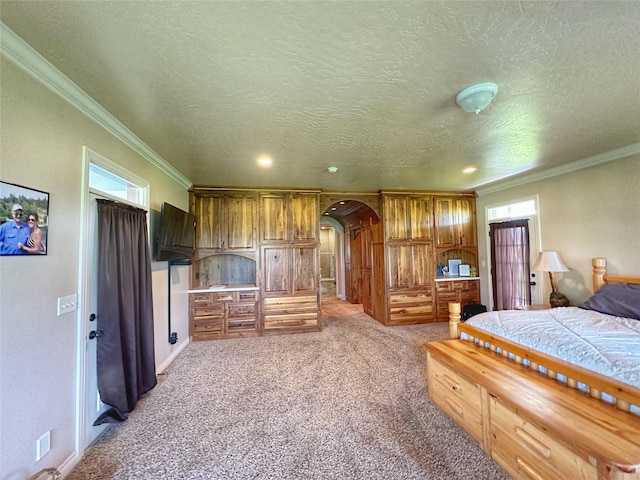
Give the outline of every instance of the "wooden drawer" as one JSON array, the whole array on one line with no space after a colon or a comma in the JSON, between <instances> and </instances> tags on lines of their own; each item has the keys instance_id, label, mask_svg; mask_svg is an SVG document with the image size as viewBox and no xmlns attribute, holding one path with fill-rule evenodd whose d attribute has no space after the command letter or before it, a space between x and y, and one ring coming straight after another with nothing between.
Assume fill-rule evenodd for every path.
<instances>
[{"instance_id":1,"label":"wooden drawer","mask_svg":"<svg viewBox=\"0 0 640 480\"><path fill-rule=\"evenodd\" d=\"M227 324L227 332L230 333L241 331L254 331L256 328L256 320L255 315L254 317L236 318L228 319Z\"/></svg>"},{"instance_id":2,"label":"wooden drawer","mask_svg":"<svg viewBox=\"0 0 640 480\"><path fill-rule=\"evenodd\" d=\"M218 333L222 332L223 322L222 318L202 317L203 318L194 319L192 322L193 334L205 333Z\"/></svg>"},{"instance_id":3,"label":"wooden drawer","mask_svg":"<svg viewBox=\"0 0 640 480\"><path fill-rule=\"evenodd\" d=\"M468 381L430 356L428 362L428 381L429 395L433 402L453 419L471 436L482 445L483 441L482 401L479 387Z\"/></svg>"},{"instance_id":4,"label":"wooden drawer","mask_svg":"<svg viewBox=\"0 0 640 480\"><path fill-rule=\"evenodd\" d=\"M318 316L316 312L312 313L280 314L264 315L264 326L265 330L292 329L311 327L317 327L318 323Z\"/></svg>"},{"instance_id":5,"label":"wooden drawer","mask_svg":"<svg viewBox=\"0 0 640 480\"><path fill-rule=\"evenodd\" d=\"M254 302L258 300L258 292L256 291L239 291L238 294L238 301L241 302Z\"/></svg>"},{"instance_id":6,"label":"wooden drawer","mask_svg":"<svg viewBox=\"0 0 640 480\"><path fill-rule=\"evenodd\" d=\"M251 315L255 316L256 310L256 306L255 302L253 303L234 303L228 305L228 317L246 317Z\"/></svg>"},{"instance_id":7,"label":"wooden drawer","mask_svg":"<svg viewBox=\"0 0 640 480\"><path fill-rule=\"evenodd\" d=\"M391 306L406 305L417 305L431 303L432 301L432 296L426 293L395 293L390 295L389 302Z\"/></svg>"},{"instance_id":8,"label":"wooden drawer","mask_svg":"<svg viewBox=\"0 0 640 480\"><path fill-rule=\"evenodd\" d=\"M496 399L491 397L490 403L491 431L492 442L491 451L492 457L499 463L516 479L569 479L598 480L597 469L584 459L578 456L569 449L545 432L526 421L504 406Z\"/></svg>"},{"instance_id":9,"label":"wooden drawer","mask_svg":"<svg viewBox=\"0 0 640 480\"><path fill-rule=\"evenodd\" d=\"M205 304L203 305L193 305L192 310L193 317L200 317L217 316L222 317L224 314L224 304Z\"/></svg>"},{"instance_id":10,"label":"wooden drawer","mask_svg":"<svg viewBox=\"0 0 640 480\"><path fill-rule=\"evenodd\" d=\"M239 292L214 292L213 294L212 292L213 300L213 301L218 302L233 302L237 301L238 293Z\"/></svg>"},{"instance_id":11,"label":"wooden drawer","mask_svg":"<svg viewBox=\"0 0 640 480\"><path fill-rule=\"evenodd\" d=\"M209 292L203 293L191 293L189 297L192 305L206 304L213 303L214 301L213 293Z\"/></svg>"},{"instance_id":12,"label":"wooden drawer","mask_svg":"<svg viewBox=\"0 0 640 480\"><path fill-rule=\"evenodd\" d=\"M311 296L283 297L267 298L263 299L263 310L266 314L270 312L280 312L284 314L290 313L293 314L300 312L318 311L318 301L317 296L313 295Z\"/></svg>"}]
</instances>

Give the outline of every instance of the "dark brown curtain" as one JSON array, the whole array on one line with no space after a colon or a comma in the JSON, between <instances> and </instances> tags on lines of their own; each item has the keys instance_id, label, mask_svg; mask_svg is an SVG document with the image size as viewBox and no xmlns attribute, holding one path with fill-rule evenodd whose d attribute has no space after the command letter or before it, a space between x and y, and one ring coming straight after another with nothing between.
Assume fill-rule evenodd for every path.
<instances>
[{"instance_id":1,"label":"dark brown curtain","mask_svg":"<svg viewBox=\"0 0 640 480\"><path fill-rule=\"evenodd\" d=\"M97 376L99 393L103 402L111 407L97 418L93 425L125 421L141 396L156 386L154 342L154 326L152 304L151 263L145 211L137 208L108 200L98 199L98 286L97 311L101 333L97 340Z\"/></svg>"},{"instance_id":2,"label":"dark brown curtain","mask_svg":"<svg viewBox=\"0 0 640 480\"><path fill-rule=\"evenodd\" d=\"M490 224L491 260L492 283L493 289L493 310L506 310L520 308L530 304L531 295L530 280L530 253L528 219L523 219Z\"/></svg>"}]
</instances>

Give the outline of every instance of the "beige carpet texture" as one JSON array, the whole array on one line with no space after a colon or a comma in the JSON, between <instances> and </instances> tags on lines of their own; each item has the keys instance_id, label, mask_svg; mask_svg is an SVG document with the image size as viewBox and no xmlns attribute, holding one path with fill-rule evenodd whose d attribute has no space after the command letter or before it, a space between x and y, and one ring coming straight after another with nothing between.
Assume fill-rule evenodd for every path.
<instances>
[{"instance_id":1,"label":"beige carpet texture","mask_svg":"<svg viewBox=\"0 0 640 480\"><path fill-rule=\"evenodd\" d=\"M323 332L191 343L161 376L159 384L140 401L125 423L108 427L66 480L149 479L381 479L443 479L506 480L510 478L486 453L428 399L425 376L427 355L422 345L428 341L446 339L448 324L385 327L362 312L362 305L352 305L330 297L323 297Z\"/></svg>"}]
</instances>

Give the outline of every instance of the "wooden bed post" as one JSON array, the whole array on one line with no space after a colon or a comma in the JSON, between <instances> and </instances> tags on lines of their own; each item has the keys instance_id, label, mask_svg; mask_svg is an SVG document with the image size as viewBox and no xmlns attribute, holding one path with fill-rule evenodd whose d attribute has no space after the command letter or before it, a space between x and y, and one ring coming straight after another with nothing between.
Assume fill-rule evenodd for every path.
<instances>
[{"instance_id":1,"label":"wooden bed post","mask_svg":"<svg viewBox=\"0 0 640 480\"><path fill-rule=\"evenodd\" d=\"M606 284L605 278L606 274L606 259L602 258L592 258L592 281L594 292L598 290Z\"/></svg>"},{"instance_id":2,"label":"wooden bed post","mask_svg":"<svg viewBox=\"0 0 640 480\"><path fill-rule=\"evenodd\" d=\"M459 328L459 324L461 320L461 304L457 302L451 302L448 304L449 316L449 339L456 339L460 337Z\"/></svg>"}]
</instances>

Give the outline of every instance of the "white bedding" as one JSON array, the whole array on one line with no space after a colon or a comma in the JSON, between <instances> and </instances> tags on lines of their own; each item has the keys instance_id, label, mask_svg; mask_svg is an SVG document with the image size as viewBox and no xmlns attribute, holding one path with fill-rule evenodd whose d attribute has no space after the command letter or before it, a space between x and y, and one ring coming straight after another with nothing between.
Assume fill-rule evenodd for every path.
<instances>
[{"instance_id":1,"label":"white bedding","mask_svg":"<svg viewBox=\"0 0 640 480\"><path fill-rule=\"evenodd\" d=\"M548 310L516 311L511 310L488 312L471 317L466 323L515 342L626 383L640 388L640 320L617 317L575 307L560 307Z\"/></svg>"}]
</instances>

